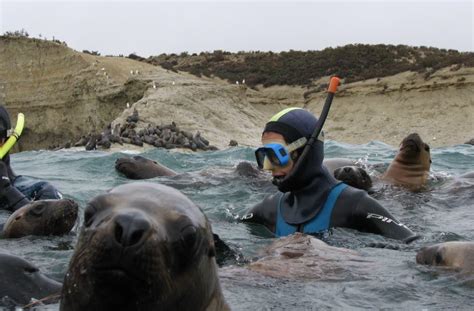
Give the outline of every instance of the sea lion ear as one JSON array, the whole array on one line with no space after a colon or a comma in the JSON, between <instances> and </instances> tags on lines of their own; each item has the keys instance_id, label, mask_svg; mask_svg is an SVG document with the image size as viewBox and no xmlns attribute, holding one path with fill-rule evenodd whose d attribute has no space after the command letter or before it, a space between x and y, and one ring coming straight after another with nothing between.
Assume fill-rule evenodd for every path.
<instances>
[{"instance_id":1,"label":"sea lion ear","mask_svg":"<svg viewBox=\"0 0 474 311\"><path fill-rule=\"evenodd\" d=\"M211 243L211 244L208 251L208 257L215 257L216 255L216 251L214 245L214 243Z\"/></svg>"},{"instance_id":2,"label":"sea lion ear","mask_svg":"<svg viewBox=\"0 0 474 311\"><path fill-rule=\"evenodd\" d=\"M212 233L213 239L209 241L208 256L209 257L216 257L216 244L219 244L219 242L222 242L217 234Z\"/></svg>"}]
</instances>

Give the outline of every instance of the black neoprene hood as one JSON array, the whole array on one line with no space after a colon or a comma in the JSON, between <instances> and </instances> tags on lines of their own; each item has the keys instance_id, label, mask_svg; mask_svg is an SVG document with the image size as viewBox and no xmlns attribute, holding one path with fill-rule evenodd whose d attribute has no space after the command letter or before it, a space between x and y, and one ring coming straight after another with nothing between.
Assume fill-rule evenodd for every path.
<instances>
[{"instance_id":1,"label":"black neoprene hood","mask_svg":"<svg viewBox=\"0 0 474 311\"><path fill-rule=\"evenodd\" d=\"M11 127L11 123L9 115L7 111L4 106L0 105L0 138L6 138L7 136L7 132Z\"/></svg>"},{"instance_id":2,"label":"black neoprene hood","mask_svg":"<svg viewBox=\"0 0 474 311\"><path fill-rule=\"evenodd\" d=\"M288 108L274 115L265 126L263 133L268 132L275 132L280 134L286 139L287 143L291 143L302 137L310 138L315 128L318 119L312 114L306 110L299 108Z\"/></svg>"}]
</instances>

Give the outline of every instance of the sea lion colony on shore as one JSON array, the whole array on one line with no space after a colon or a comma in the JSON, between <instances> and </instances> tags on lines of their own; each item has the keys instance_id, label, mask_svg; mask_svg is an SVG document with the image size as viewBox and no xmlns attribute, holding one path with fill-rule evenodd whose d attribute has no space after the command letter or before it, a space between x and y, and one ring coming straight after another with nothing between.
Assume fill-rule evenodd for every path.
<instances>
[{"instance_id":1,"label":"sea lion colony on shore","mask_svg":"<svg viewBox=\"0 0 474 311\"><path fill-rule=\"evenodd\" d=\"M177 148L183 148L195 151L200 150L205 151L218 150L216 146L210 145L209 141L203 137L199 131L194 134L180 129L174 121L170 124L164 125L158 125L148 124L142 128L138 129L139 114L136 108L132 115L127 117L125 125L116 124L113 129L110 123L100 134L94 133L82 137L75 143L68 142L60 146L52 146L48 149L58 149L84 146L86 150L109 149L113 143L124 144L130 144L142 147L144 143L160 148L172 149ZM233 144L238 144L234 140Z\"/></svg>"}]
</instances>

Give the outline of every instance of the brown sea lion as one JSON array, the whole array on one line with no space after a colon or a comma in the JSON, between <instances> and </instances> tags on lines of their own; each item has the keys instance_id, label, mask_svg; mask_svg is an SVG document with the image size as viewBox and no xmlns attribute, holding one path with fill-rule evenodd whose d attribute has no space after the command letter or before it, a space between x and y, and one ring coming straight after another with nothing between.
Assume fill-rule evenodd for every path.
<instances>
[{"instance_id":1,"label":"brown sea lion","mask_svg":"<svg viewBox=\"0 0 474 311\"><path fill-rule=\"evenodd\" d=\"M261 276L286 279L337 280L341 280L350 279L359 275L364 275L368 269L374 268L374 263L372 260L363 258L360 254L353 250L330 246L324 242L312 236L297 232L297 233L281 238L275 240L263 250L262 257L255 261L244 267L224 267L220 272L221 277L225 279L232 279L242 277L251 280L256 280Z\"/></svg>"},{"instance_id":2,"label":"brown sea lion","mask_svg":"<svg viewBox=\"0 0 474 311\"><path fill-rule=\"evenodd\" d=\"M70 232L76 222L78 214L78 204L72 200L66 199L60 199L58 200L43 200L33 201L22 207L16 211L9 217L4 225L1 236L4 238L18 238L29 235L39 235L43 236L52 235L61 235Z\"/></svg>"},{"instance_id":3,"label":"brown sea lion","mask_svg":"<svg viewBox=\"0 0 474 311\"><path fill-rule=\"evenodd\" d=\"M334 177L339 180L355 188L361 189L367 191L372 187L372 179L364 169L356 166L343 166L334 170Z\"/></svg>"},{"instance_id":4,"label":"brown sea lion","mask_svg":"<svg viewBox=\"0 0 474 311\"><path fill-rule=\"evenodd\" d=\"M81 232L66 274L62 294L60 310L229 310L222 294L218 277L213 238L210 224L206 217L198 207L178 190L163 185L148 183L134 183L119 186L106 193L93 198L88 204L84 213L84 226Z\"/></svg>"},{"instance_id":5,"label":"brown sea lion","mask_svg":"<svg viewBox=\"0 0 474 311\"><path fill-rule=\"evenodd\" d=\"M428 179L431 162L430 149L429 145L423 142L419 135L416 133L412 133L402 140L399 151L382 177L382 180L393 184L403 186L411 190L419 190L424 187Z\"/></svg>"},{"instance_id":6,"label":"brown sea lion","mask_svg":"<svg viewBox=\"0 0 474 311\"><path fill-rule=\"evenodd\" d=\"M130 158L120 158L116 160L115 165L116 170L124 175L128 178L133 179L147 179L156 177L161 176L174 176L178 174L176 172L162 165L155 161L145 158L141 156L134 156Z\"/></svg>"},{"instance_id":7,"label":"brown sea lion","mask_svg":"<svg viewBox=\"0 0 474 311\"><path fill-rule=\"evenodd\" d=\"M16 306L21 306L30 302L32 298L37 299L41 299L56 294L54 299L47 301L51 303L57 302L61 288L61 283L47 277L41 273L37 267L25 260L17 256L11 255L0 251L0 309L5 310L1 307L8 307L8 310L19 310L14 308Z\"/></svg>"},{"instance_id":8,"label":"brown sea lion","mask_svg":"<svg viewBox=\"0 0 474 311\"><path fill-rule=\"evenodd\" d=\"M453 241L451 242L445 242L422 248L416 255L416 262L420 264L451 267L466 273L474 273L474 242L469 242Z\"/></svg>"}]
</instances>

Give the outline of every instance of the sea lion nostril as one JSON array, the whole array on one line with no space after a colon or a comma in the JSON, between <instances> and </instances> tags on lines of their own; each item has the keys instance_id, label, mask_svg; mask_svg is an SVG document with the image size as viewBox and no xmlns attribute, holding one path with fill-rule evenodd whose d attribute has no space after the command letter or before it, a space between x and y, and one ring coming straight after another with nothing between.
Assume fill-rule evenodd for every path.
<instances>
[{"instance_id":1,"label":"sea lion nostril","mask_svg":"<svg viewBox=\"0 0 474 311\"><path fill-rule=\"evenodd\" d=\"M130 241L130 245L134 245L138 243L141 239L145 232L145 230L137 230L131 234Z\"/></svg>"},{"instance_id":2,"label":"sea lion nostril","mask_svg":"<svg viewBox=\"0 0 474 311\"><path fill-rule=\"evenodd\" d=\"M145 234L151 227L150 223L141 215L137 213L128 213L126 214L118 215L115 220L114 234L116 241L124 247L132 246L138 244L142 239Z\"/></svg>"},{"instance_id":3,"label":"sea lion nostril","mask_svg":"<svg viewBox=\"0 0 474 311\"><path fill-rule=\"evenodd\" d=\"M116 223L115 226L114 234L116 241L122 244L123 236L123 230L122 226L118 223Z\"/></svg>"},{"instance_id":4,"label":"sea lion nostril","mask_svg":"<svg viewBox=\"0 0 474 311\"><path fill-rule=\"evenodd\" d=\"M344 172L348 172L347 173L351 171L351 167L345 167L343 168Z\"/></svg>"}]
</instances>

